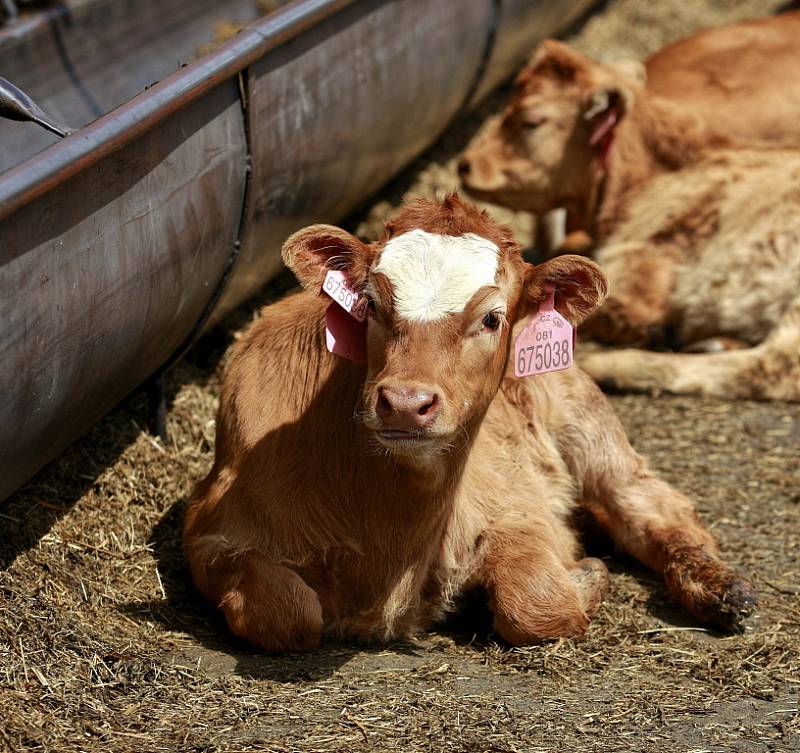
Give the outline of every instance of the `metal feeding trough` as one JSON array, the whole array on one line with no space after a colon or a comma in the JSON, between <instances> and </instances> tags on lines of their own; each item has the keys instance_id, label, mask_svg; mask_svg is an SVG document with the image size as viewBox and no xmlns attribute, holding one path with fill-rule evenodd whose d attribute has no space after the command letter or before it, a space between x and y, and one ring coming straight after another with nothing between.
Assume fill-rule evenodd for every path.
<instances>
[{"instance_id":1,"label":"metal feeding trough","mask_svg":"<svg viewBox=\"0 0 800 753\"><path fill-rule=\"evenodd\" d=\"M197 333L255 292L282 268L278 249L288 234L307 223L342 219L433 142L453 119L509 75L542 36L558 32L592 4L589 0L296 0L259 19L256 0L74 0L6 23L0 30L0 74L8 83L0 88L0 290L0 497L5 498L113 406L185 349ZM220 20L247 24L242 31L212 52L194 59ZM55 134L70 127L78 129L62 140Z\"/></svg>"}]
</instances>

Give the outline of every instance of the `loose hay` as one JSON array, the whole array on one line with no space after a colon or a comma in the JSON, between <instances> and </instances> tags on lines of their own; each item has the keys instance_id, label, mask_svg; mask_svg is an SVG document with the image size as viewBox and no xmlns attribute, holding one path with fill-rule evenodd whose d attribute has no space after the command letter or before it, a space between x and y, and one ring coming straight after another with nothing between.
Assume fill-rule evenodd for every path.
<instances>
[{"instance_id":1,"label":"loose hay","mask_svg":"<svg viewBox=\"0 0 800 753\"><path fill-rule=\"evenodd\" d=\"M672 607L658 579L629 560L613 557L611 593L583 642L564 641L528 649L509 649L493 641L482 606L423 640L386 647L329 646L308 657L265 658L230 638L218 617L201 605L193 592L180 551L180 522L186 496L212 463L215 409L225 348L254 313L246 308L205 339L169 375L168 441L164 444L143 432L147 403L140 394L129 399L0 509L0 590L0 751L382 751L472 753L487 751L791 751L800 749L800 406L629 396L611 397L635 444L670 481L694 497L730 561L753 575L763 600L746 636L721 637L702 629ZM664 40L629 22L645 13L649 24L683 19L665 32L686 33L698 19L716 22L776 4L706 2L654 4L622 0L611 2L574 39L588 52L601 45L610 57L625 44L637 54ZM481 121L469 117L361 219L361 232L371 236L407 189L429 194L455 187L451 164L456 151ZM530 237L530 218L508 215L522 241ZM274 296L286 289L286 278L270 288Z\"/></svg>"}]
</instances>

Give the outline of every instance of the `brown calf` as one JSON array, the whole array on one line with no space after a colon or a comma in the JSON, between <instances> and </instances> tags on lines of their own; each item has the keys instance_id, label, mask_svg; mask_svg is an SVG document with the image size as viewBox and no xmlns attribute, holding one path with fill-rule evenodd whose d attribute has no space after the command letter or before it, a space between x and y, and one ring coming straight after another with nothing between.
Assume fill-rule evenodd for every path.
<instances>
[{"instance_id":1,"label":"brown calf","mask_svg":"<svg viewBox=\"0 0 800 753\"><path fill-rule=\"evenodd\" d=\"M231 631L270 652L313 649L324 635L367 640L406 636L442 617L462 590L478 585L488 591L498 633L511 644L522 645L552 637L581 635L601 601L608 575L601 561L581 558L568 519L580 501L593 511L621 547L664 576L669 592L702 621L733 629L755 603L753 588L717 557L715 544L685 497L655 477L631 448L607 400L578 368L515 380L509 357L513 329L554 287L556 309L576 325L603 301L607 285L602 271L587 259L565 256L535 267L524 263L510 233L473 207L452 196L442 203L419 201L402 209L379 242L368 246L339 228L315 224L288 239L282 253L306 290L266 308L235 347L225 378L219 408L215 464L195 493L186 517L184 546L198 589L224 613ZM333 303L319 292L330 269L343 271L353 287L369 296L370 314L365 327L366 366L345 360L326 351L326 309Z\"/></svg>"},{"instance_id":2,"label":"brown calf","mask_svg":"<svg viewBox=\"0 0 800 753\"><path fill-rule=\"evenodd\" d=\"M602 341L613 344L704 351L702 355L621 351L588 355L581 363L596 380L623 388L707 394L728 397L800 400L800 151L734 148L680 105L648 93L625 66L599 65L560 43L546 43L520 78L500 128L467 154L472 166L465 182L471 192L501 204L538 211L562 204L582 213L599 245L593 256L607 270L612 297L584 329Z\"/></svg>"}]
</instances>

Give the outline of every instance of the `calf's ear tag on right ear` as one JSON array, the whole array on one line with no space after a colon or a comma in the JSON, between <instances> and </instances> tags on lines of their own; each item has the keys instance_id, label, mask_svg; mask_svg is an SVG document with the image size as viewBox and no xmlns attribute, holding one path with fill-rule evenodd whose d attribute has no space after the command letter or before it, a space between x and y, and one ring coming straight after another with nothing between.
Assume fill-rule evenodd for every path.
<instances>
[{"instance_id":1,"label":"calf's ear tag on right ear","mask_svg":"<svg viewBox=\"0 0 800 753\"><path fill-rule=\"evenodd\" d=\"M516 338L514 351L515 377L523 377L567 369L573 364L574 338L572 325L554 309L554 286L546 286L547 297L541 302L537 311Z\"/></svg>"},{"instance_id":2,"label":"calf's ear tag on right ear","mask_svg":"<svg viewBox=\"0 0 800 753\"><path fill-rule=\"evenodd\" d=\"M368 299L366 295L355 292L349 285L346 275L339 270L329 270L321 288L333 301L326 310L326 344L328 351L352 361L363 364L367 364L366 341L366 318Z\"/></svg>"},{"instance_id":3,"label":"calf's ear tag on right ear","mask_svg":"<svg viewBox=\"0 0 800 753\"><path fill-rule=\"evenodd\" d=\"M366 318L368 299L366 294L357 292L351 288L345 274L337 270L328 270L322 288L327 295L359 322L363 322Z\"/></svg>"},{"instance_id":4,"label":"calf's ear tag on right ear","mask_svg":"<svg viewBox=\"0 0 800 753\"><path fill-rule=\"evenodd\" d=\"M367 364L366 341L366 333L367 325L366 321L359 321L355 319L335 303L331 303L326 310L326 344L328 351L360 364Z\"/></svg>"}]
</instances>

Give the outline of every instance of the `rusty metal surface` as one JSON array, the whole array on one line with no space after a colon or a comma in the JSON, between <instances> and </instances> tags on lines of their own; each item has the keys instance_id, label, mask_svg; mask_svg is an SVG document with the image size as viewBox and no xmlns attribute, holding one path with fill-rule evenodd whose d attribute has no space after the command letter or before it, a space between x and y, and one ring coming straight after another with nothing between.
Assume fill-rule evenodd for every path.
<instances>
[{"instance_id":1,"label":"rusty metal surface","mask_svg":"<svg viewBox=\"0 0 800 753\"><path fill-rule=\"evenodd\" d=\"M433 142L465 104L510 71L508 60L522 60L539 37L556 32L554 23L576 16L588 2L574 2L565 14L561 0L299 0L246 28L218 50L183 68L80 131L0 175L0 394L0 500L139 384L182 351L218 301L215 317L236 305L280 269L279 248L286 235L307 222L339 220Z\"/></svg>"},{"instance_id":2,"label":"rusty metal surface","mask_svg":"<svg viewBox=\"0 0 800 753\"><path fill-rule=\"evenodd\" d=\"M204 96L209 89L231 78L260 58L354 1L350 0L300 0L248 27L220 48L153 86L129 102L87 126L74 136L45 150L0 175L0 221L8 216L11 212L67 179L99 162L117 149L148 132L156 125L190 103ZM36 98L35 90L27 89Z\"/></svg>"},{"instance_id":3,"label":"rusty metal surface","mask_svg":"<svg viewBox=\"0 0 800 753\"><path fill-rule=\"evenodd\" d=\"M247 23L257 19L256 0L167 0L163 3L156 0L72 0L49 9L19 25L0 30L0 74L28 92L47 112L75 127L83 126L123 103L195 58L200 44L209 40L214 26L222 20ZM53 143L54 139L33 129L19 129L0 122L0 173Z\"/></svg>"}]
</instances>

